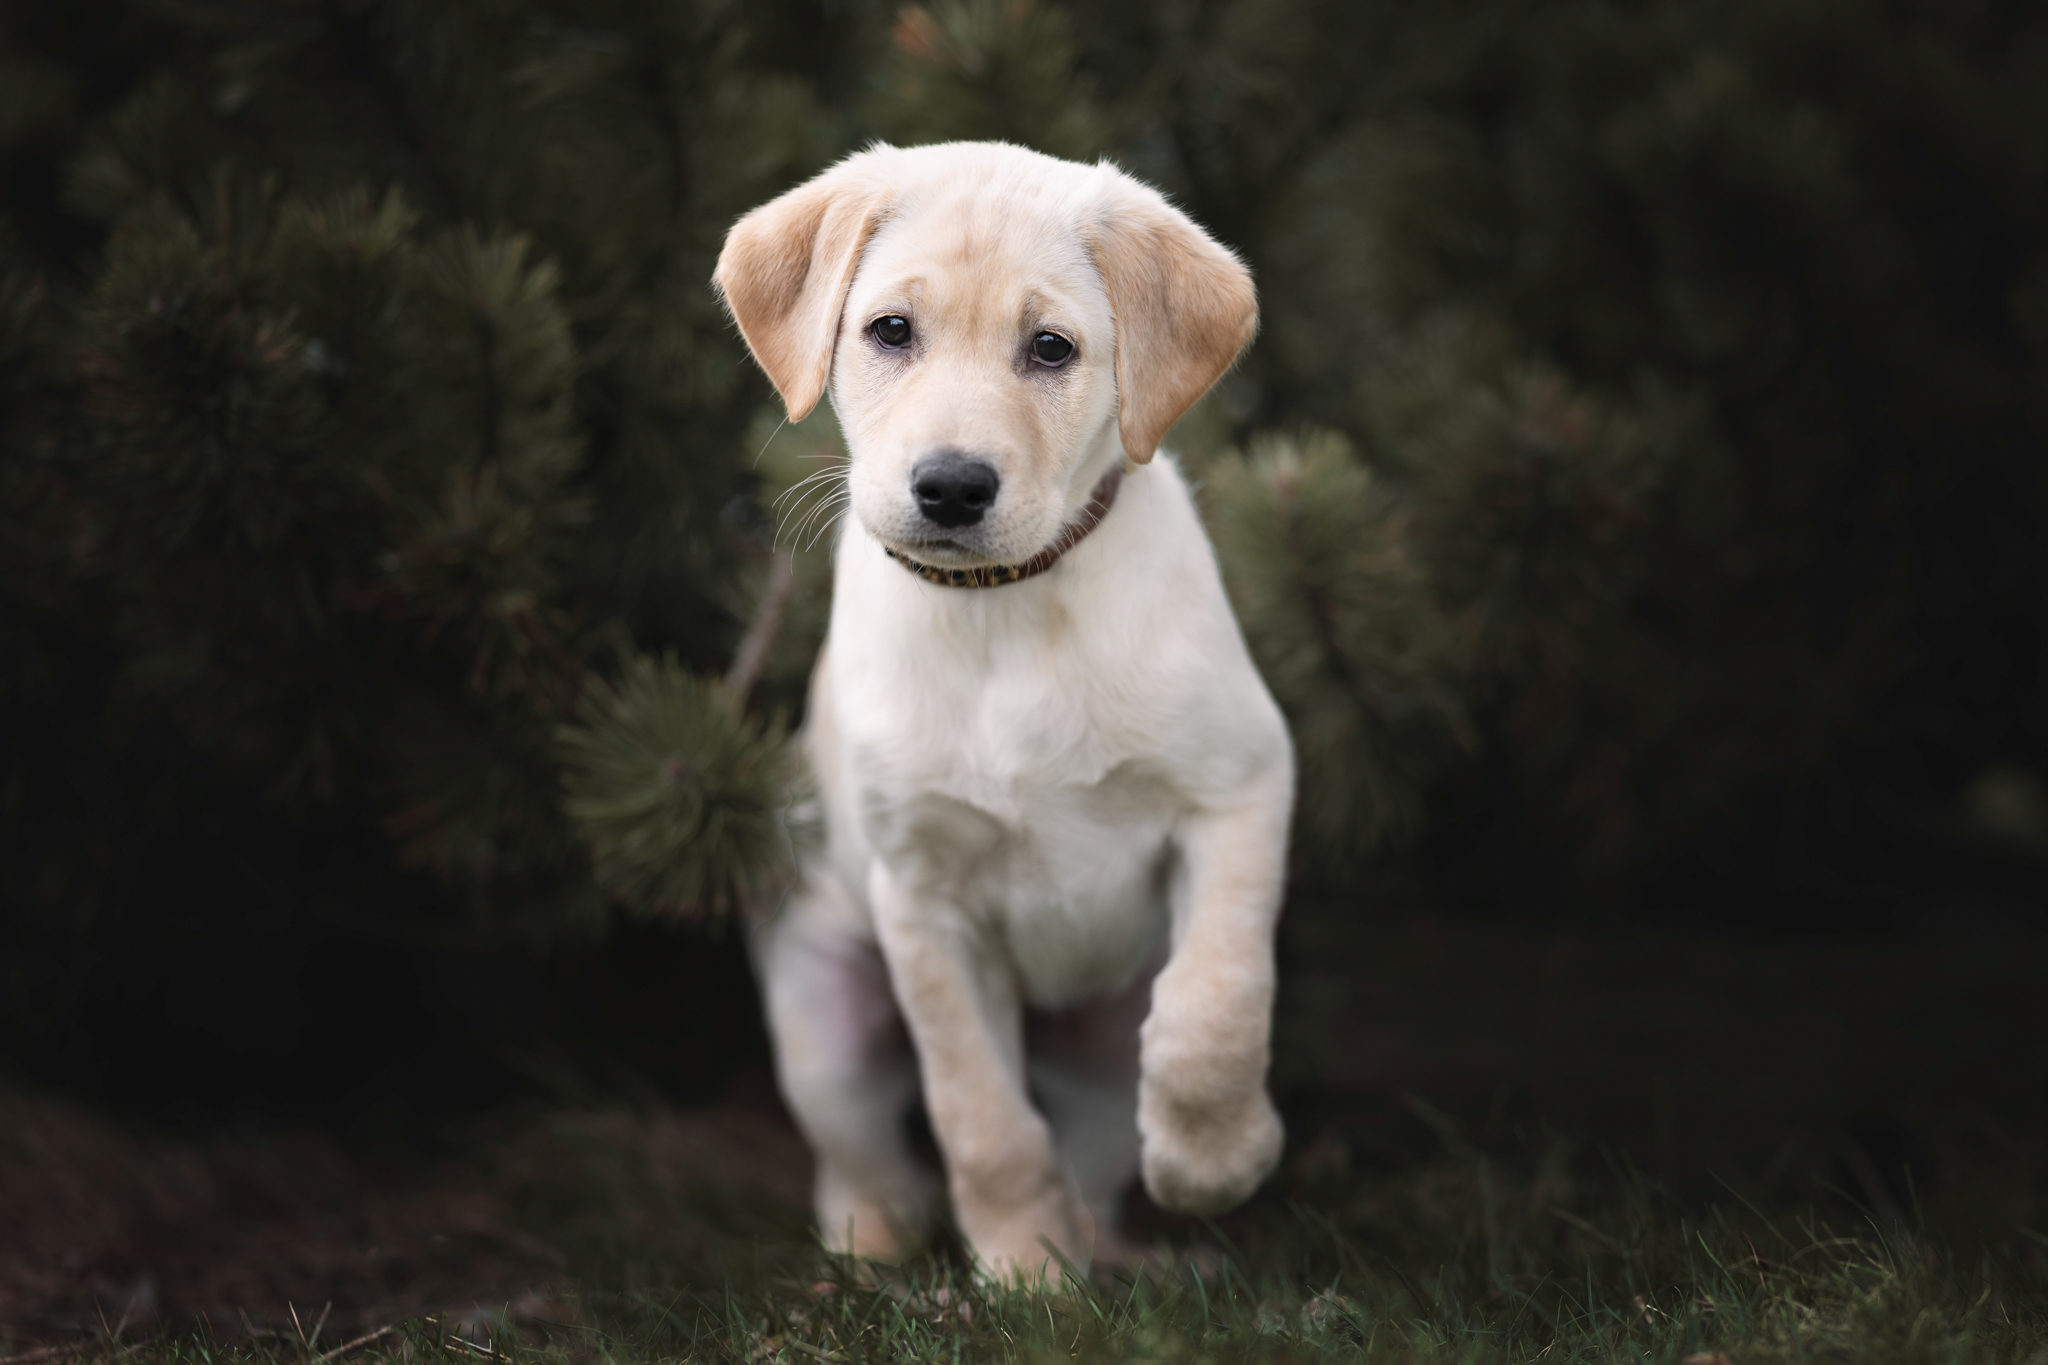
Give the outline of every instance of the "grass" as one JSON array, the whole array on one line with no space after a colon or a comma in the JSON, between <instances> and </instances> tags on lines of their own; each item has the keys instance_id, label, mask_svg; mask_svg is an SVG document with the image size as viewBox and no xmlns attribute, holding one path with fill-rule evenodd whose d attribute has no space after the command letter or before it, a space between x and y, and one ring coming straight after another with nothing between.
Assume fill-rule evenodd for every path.
<instances>
[{"instance_id":1,"label":"grass","mask_svg":"<svg viewBox=\"0 0 2048 1365\"><path fill-rule=\"evenodd\" d=\"M1173 1222L1138 1207L1134 1230L1163 1247L1152 1270L1098 1272L1040 1293L976 1284L956 1241L886 1272L817 1251L794 1183L760 1178L798 1168L759 1134L728 1146L722 1170L684 1128L653 1114L562 1112L464 1143L464 1159L517 1226L563 1256L559 1282L498 1314L419 1317L354 1346L307 1314L292 1331L267 1336L190 1334L137 1340L111 1326L81 1355L148 1365L416 1365L485 1360L532 1365L875 1362L1207 1361L1632 1362L1743 1365L1752 1361L2048 1363L2048 1140L2039 1021L2042 953L2003 947L1981 953L1644 945L1561 954L1517 939L1415 931L1347 947L1315 939L1295 974L1283 1082L1296 1142L1284 1170L1249 1208L1211 1225ZM1387 1100L1396 1075L1413 1075L1439 1102ZM1872 1114L1914 1137L1888 1156Z\"/></svg>"},{"instance_id":2,"label":"grass","mask_svg":"<svg viewBox=\"0 0 2048 1365\"><path fill-rule=\"evenodd\" d=\"M1965 1253L1920 1228L1777 1218L1738 1202L1690 1208L1648 1179L1550 1144L1519 1160L1450 1149L1417 1169L1320 1179L1293 1198L1271 1195L1229 1225L1194 1229L1202 1254L1150 1273L1098 1273L1040 1293L976 1284L954 1246L886 1272L816 1252L784 1206L707 1187L681 1186L620 1150L526 1189L525 1214L569 1252L571 1274L551 1305L512 1319L419 1319L344 1354L366 1362L497 1360L556 1365L674 1361L814 1362L1109 1361L1697 1362L1756 1360L2048 1363L2048 1240L2027 1232ZM333 1358L334 1345L314 1335L223 1347L197 1336L148 1343L132 1354L168 1365L305 1365Z\"/></svg>"}]
</instances>

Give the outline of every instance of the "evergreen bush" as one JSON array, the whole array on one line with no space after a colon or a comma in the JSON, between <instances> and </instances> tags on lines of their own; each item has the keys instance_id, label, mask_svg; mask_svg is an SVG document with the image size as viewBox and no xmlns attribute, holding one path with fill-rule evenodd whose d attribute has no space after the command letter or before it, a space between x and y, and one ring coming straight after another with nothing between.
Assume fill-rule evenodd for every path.
<instances>
[{"instance_id":1,"label":"evergreen bush","mask_svg":"<svg viewBox=\"0 0 2048 1365\"><path fill-rule=\"evenodd\" d=\"M17 941L60 946L154 866L142 830L184 806L312 839L364 826L496 930L536 939L728 900L787 862L781 743L822 625L837 451L828 416L784 429L706 284L730 221L868 138L1010 137L1065 156L1115 155L1247 255L1261 283L1264 335L1181 435L1247 632L1304 753L1298 843L1304 884L1355 889L1385 851L1430 825L1463 832L1437 855L1482 863L1533 845L1558 861L1566 900L1623 906L1671 869L1755 856L1813 819L1862 830L1929 829L1978 771L2048 768L2040 635L2048 506L2048 23L2020 6L1468 1L1424 7L1303 0L661 3L108 0L0 16L0 582L4 899Z\"/></svg>"},{"instance_id":2,"label":"evergreen bush","mask_svg":"<svg viewBox=\"0 0 2048 1365\"><path fill-rule=\"evenodd\" d=\"M1721 893L1885 899L1889 850L1960 834L1951 801L1985 765L2042 766L2043 714L2043 271L2048 268L2048 20L2020 5L1462 3L1424 8L1301 4L1095 7L1080 12L1083 66L1114 73L1132 158L1251 258L1260 276L1266 329L1228 400L1248 428L1313 423L1345 431L1382 490L1358 506L1357 540L1406 548L1345 590L1360 609L1415 582L1455 638L1435 681L1470 714L1472 757L1425 795L1466 833L1433 856L1497 862L1511 844L1553 850L1572 901L1612 909L1730 861L1747 867ZM1410 788L1439 739L1423 726L1415 745L1349 744L1315 756L1302 831L1358 875L1370 825L1318 838L1316 813L1357 792ZM1359 649L1326 632L1324 669L1310 690L1291 642L1261 656L1297 723L1325 735L1332 704L1351 706L1350 732L1367 737L1398 691L1331 686ZM1229 549L1228 577L1254 595L1294 550L1277 534ZM1412 658L1411 615L1374 607L1384 660ZM1503 882L1509 898L1558 894Z\"/></svg>"}]
</instances>

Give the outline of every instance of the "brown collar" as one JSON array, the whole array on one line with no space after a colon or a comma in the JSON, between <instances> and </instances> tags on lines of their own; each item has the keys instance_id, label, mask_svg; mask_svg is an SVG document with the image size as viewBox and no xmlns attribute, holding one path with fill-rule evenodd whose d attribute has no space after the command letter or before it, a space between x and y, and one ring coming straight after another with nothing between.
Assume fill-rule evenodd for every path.
<instances>
[{"instance_id":1,"label":"brown collar","mask_svg":"<svg viewBox=\"0 0 2048 1365\"><path fill-rule=\"evenodd\" d=\"M1115 501L1124 474L1123 463L1119 460L1099 481L1077 520L1067 524L1046 548L1020 564L998 564L969 568L944 568L921 563L884 544L884 553L918 576L932 583L953 587L980 588L1001 586L1037 576L1052 567L1064 554L1096 528Z\"/></svg>"}]
</instances>

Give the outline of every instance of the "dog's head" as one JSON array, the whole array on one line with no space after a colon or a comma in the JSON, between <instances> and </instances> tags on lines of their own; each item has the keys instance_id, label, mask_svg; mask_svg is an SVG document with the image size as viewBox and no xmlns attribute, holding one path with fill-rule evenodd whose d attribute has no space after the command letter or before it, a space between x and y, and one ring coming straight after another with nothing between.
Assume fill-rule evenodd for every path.
<instances>
[{"instance_id":1,"label":"dog's head","mask_svg":"<svg viewBox=\"0 0 2048 1365\"><path fill-rule=\"evenodd\" d=\"M808 415L828 386L850 450L851 508L876 539L926 562L953 567L1024 560L1044 548L1087 502L1095 481L1120 455L1147 462L1168 429L1230 366L1256 329L1256 297L1246 268L1153 190L1108 165L1083 166L997 143L954 143L910 150L879 146L858 154L742 218L729 234L714 277L736 321L795 421Z\"/></svg>"}]
</instances>

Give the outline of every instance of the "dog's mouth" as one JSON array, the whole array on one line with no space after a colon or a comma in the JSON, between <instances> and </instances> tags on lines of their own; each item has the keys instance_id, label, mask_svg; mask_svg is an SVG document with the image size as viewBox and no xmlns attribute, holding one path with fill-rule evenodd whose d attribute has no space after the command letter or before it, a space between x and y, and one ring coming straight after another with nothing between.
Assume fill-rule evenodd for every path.
<instances>
[{"instance_id":1,"label":"dog's mouth","mask_svg":"<svg viewBox=\"0 0 2048 1365\"><path fill-rule=\"evenodd\" d=\"M920 561L950 568L980 567L995 562L985 549L950 538L893 538L889 541L899 553Z\"/></svg>"}]
</instances>

